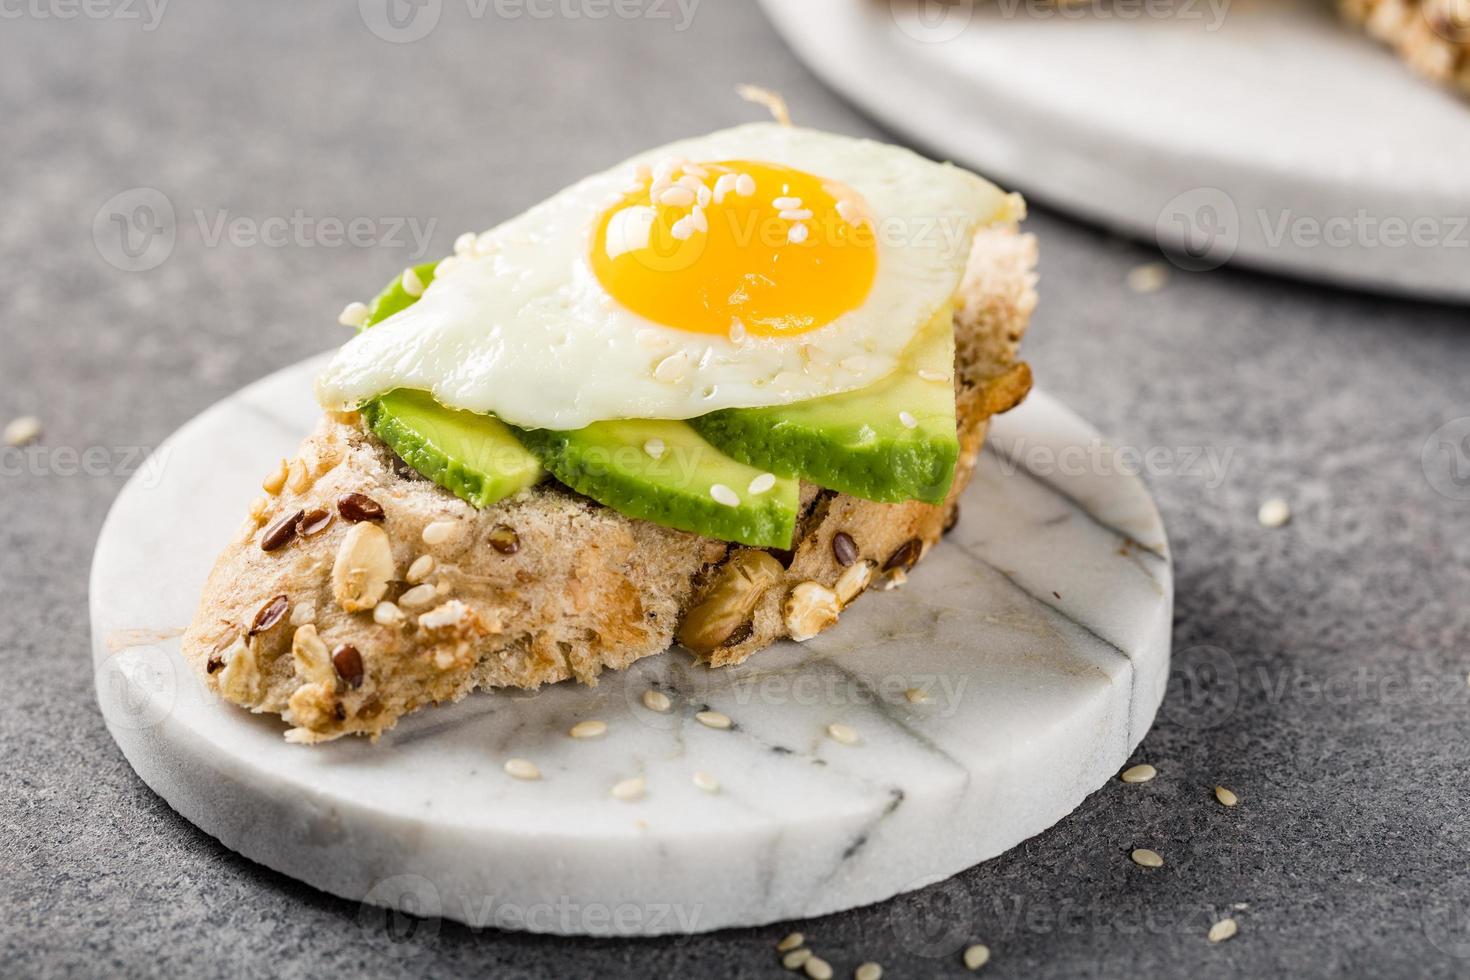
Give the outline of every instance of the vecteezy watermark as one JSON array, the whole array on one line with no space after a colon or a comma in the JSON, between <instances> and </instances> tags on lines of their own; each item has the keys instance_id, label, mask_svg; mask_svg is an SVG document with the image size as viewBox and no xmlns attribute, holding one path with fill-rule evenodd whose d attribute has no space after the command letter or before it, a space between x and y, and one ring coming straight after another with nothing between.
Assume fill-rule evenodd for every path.
<instances>
[{"instance_id":1,"label":"vecteezy watermark","mask_svg":"<svg viewBox=\"0 0 1470 980\"><path fill-rule=\"evenodd\" d=\"M882 705L897 706L913 703L916 696L934 707L925 716L948 718L956 713L971 676L928 673L864 675L833 671L812 672L797 670L752 675L735 679L727 688L736 705L783 706L787 705L841 707Z\"/></svg>"},{"instance_id":2,"label":"vecteezy watermark","mask_svg":"<svg viewBox=\"0 0 1470 980\"><path fill-rule=\"evenodd\" d=\"M427 252L438 218L358 216L344 219L336 216L312 216L299 207L289 215L258 217L232 214L227 208L212 212L197 208L192 211L202 242L209 249L225 244L238 248L262 246L269 248L410 248L409 257L415 262Z\"/></svg>"},{"instance_id":3,"label":"vecteezy watermark","mask_svg":"<svg viewBox=\"0 0 1470 980\"><path fill-rule=\"evenodd\" d=\"M1426 479L1431 488L1448 499L1459 501L1470 500L1470 416L1461 416L1440 426L1427 438L1421 450L1421 466Z\"/></svg>"},{"instance_id":4,"label":"vecteezy watermark","mask_svg":"<svg viewBox=\"0 0 1470 980\"><path fill-rule=\"evenodd\" d=\"M1260 209L1243 216L1231 196L1219 188L1204 187L1183 192L1166 203L1156 219L1155 239L1170 261L1186 271L1205 271L1220 267L1234 256L1248 231L1267 248L1304 250L1325 249L1470 249L1470 217L1463 215L1381 215L1362 207L1351 213L1322 215L1302 213L1292 209Z\"/></svg>"},{"instance_id":5,"label":"vecteezy watermark","mask_svg":"<svg viewBox=\"0 0 1470 980\"><path fill-rule=\"evenodd\" d=\"M555 19L600 21L608 19L637 20L667 24L676 32L684 32L691 26L701 0L462 0L465 15L471 20L542 21ZM358 0L359 14L365 26L374 36L393 44L411 43L427 37L438 26L445 10L445 0Z\"/></svg>"},{"instance_id":6,"label":"vecteezy watermark","mask_svg":"<svg viewBox=\"0 0 1470 980\"><path fill-rule=\"evenodd\" d=\"M42 478L97 478L137 476L143 488L152 489L161 483L172 452L172 446L165 446L155 451L149 447L96 445L84 447L43 444L0 447L0 477L12 478L26 476Z\"/></svg>"},{"instance_id":7,"label":"vecteezy watermark","mask_svg":"<svg viewBox=\"0 0 1470 980\"><path fill-rule=\"evenodd\" d=\"M1096 0L1080 3L1063 0L888 0L892 20L902 33L919 43L938 44L955 40L968 30L983 6L987 16L1006 20L1027 19L1042 20L1071 19L1139 21L1144 20L1168 20L1201 23L1206 31L1213 32L1221 28L1233 0Z\"/></svg>"},{"instance_id":8,"label":"vecteezy watermark","mask_svg":"<svg viewBox=\"0 0 1470 980\"><path fill-rule=\"evenodd\" d=\"M1162 710L1170 720L1186 728L1207 729L1221 724L1233 714L1240 698L1241 685L1238 667L1231 652L1221 647L1206 644L1193 646L1175 652L1171 658L1171 669Z\"/></svg>"},{"instance_id":9,"label":"vecteezy watermark","mask_svg":"<svg viewBox=\"0 0 1470 980\"><path fill-rule=\"evenodd\" d=\"M148 271L162 264L172 253L176 240L177 231L174 207L168 197L154 187L136 187L121 192L105 201L95 214L92 227L93 242L100 256L112 266L126 272Z\"/></svg>"},{"instance_id":10,"label":"vecteezy watermark","mask_svg":"<svg viewBox=\"0 0 1470 980\"><path fill-rule=\"evenodd\" d=\"M365 896L357 917L362 935L375 950L402 958L418 955L438 937L444 917L455 919L474 931L494 929L602 936L631 936L664 933L689 934L699 929L703 906L653 902L588 903L563 895L527 903L494 895L446 894L429 878L419 874L399 874L377 881Z\"/></svg>"},{"instance_id":11,"label":"vecteezy watermark","mask_svg":"<svg viewBox=\"0 0 1470 980\"><path fill-rule=\"evenodd\" d=\"M438 219L409 216L362 216L314 215L299 207L287 214L262 216L235 214L230 209L191 208L192 222L183 226L205 248L377 248L407 250L411 261L418 261L427 253ZM126 272L144 272L158 267L174 253L181 230L175 206L168 196L153 187L139 187L126 190L106 200L94 215L91 234L98 253L109 265Z\"/></svg>"},{"instance_id":12,"label":"vecteezy watermark","mask_svg":"<svg viewBox=\"0 0 1470 980\"><path fill-rule=\"evenodd\" d=\"M152 32L159 26L170 0L0 0L0 20L15 20L28 19L42 21L71 21L79 18L91 20L110 20L139 23L143 31Z\"/></svg>"},{"instance_id":13,"label":"vecteezy watermark","mask_svg":"<svg viewBox=\"0 0 1470 980\"><path fill-rule=\"evenodd\" d=\"M1416 6L1434 34L1455 45L1470 44L1470 0L1426 0Z\"/></svg>"},{"instance_id":14,"label":"vecteezy watermark","mask_svg":"<svg viewBox=\"0 0 1470 980\"><path fill-rule=\"evenodd\" d=\"M1227 478L1236 453L1234 447L1194 446L1167 447L1159 446L1144 448L1110 445L1097 437L1081 445L1069 445L1058 449L1052 446L1029 443L1025 437L1018 437L997 454L1002 472L1011 477L1019 468L1038 476L1058 475L1065 477L1125 475L1159 477L1168 476L1203 480L1209 489L1217 489Z\"/></svg>"},{"instance_id":15,"label":"vecteezy watermark","mask_svg":"<svg viewBox=\"0 0 1470 980\"><path fill-rule=\"evenodd\" d=\"M1187 271L1206 271L1223 266L1234 254L1240 242L1240 214L1232 198L1220 188L1195 188L1175 196L1162 209L1156 221L1155 236L1157 242L1171 262Z\"/></svg>"},{"instance_id":16,"label":"vecteezy watermark","mask_svg":"<svg viewBox=\"0 0 1470 980\"><path fill-rule=\"evenodd\" d=\"M1459 959L1470 959L1470 901L1462 896L1430 895L1420 917L1425 936L1433 946L1449 956Z\"/></svg>"}]
</instances>

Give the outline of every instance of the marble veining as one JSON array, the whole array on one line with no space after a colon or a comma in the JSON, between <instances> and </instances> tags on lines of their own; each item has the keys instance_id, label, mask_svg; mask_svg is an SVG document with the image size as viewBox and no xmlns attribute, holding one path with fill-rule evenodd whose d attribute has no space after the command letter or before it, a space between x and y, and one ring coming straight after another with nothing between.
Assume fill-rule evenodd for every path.
<instances>
[{"instance_id":1,"label":"marble veining","mask_svg":"<svg viewBox=\"0 0 1470 980\"><path fill-rule=\"evenodd\" d=\"M1120 474L1044 472L1031 448L1092 445L1097 434L1043 392L995 423L958 526L897 591L872 593L845 612L838 626L802 645L784 643L734 668L709 671L678 650L646 659L596 685L484 694L410 718L375 745L354 739L312 749L286 744L277 720L249 715L214 699L181 660L175 630L189 620L205 575L272 459L290 454L315 421L310 381L316 362L305 362L250 387L199 416L168 441L162 482L125 488L101 534L93 569L92 610L98 695L112 733L141 777L189 820L248 857L337 895L483 925L551 932L642 934L708 930L820 914L871 902L939 880L1013 846L1064 816L1117 769L1150 725L1167 681L1172 580L1164 529L1142 484ZM501 768L514 755L537 763L541 781L513 780ZM643 797L625 802L610 795L615 783L636 775L647 780ZM595 717L609 726L600 739L571 739L571 725ZM670 695L669 713L650 712L640 699L650 687ZM708 708L733 719L730 730L708 729L694 715ZM834 722L856 730L857 744L842 744L827 733ZM696 770L719 780L715 793L694 785Z\"/></svg>"}]
</instances>

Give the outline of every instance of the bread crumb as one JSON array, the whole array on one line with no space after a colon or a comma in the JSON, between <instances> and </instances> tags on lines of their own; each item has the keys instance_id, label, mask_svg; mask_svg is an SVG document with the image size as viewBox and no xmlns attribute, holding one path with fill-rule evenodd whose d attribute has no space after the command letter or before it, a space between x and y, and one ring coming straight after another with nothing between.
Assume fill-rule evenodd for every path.
<instances>
[{"instance_id":1,"label":"bread crumb","mask_svg":"<svg viewBox=\"0 0 1470 980\"><path fill-rule=\"evenodd\" d=\"M22 416L14 419L4 427L4 440L7 446L14 447L24 446L38 439L42 430L40 420L33 416Z\"/></svg>"},{"instance_id":2,"label":"bread crumb","mask_svg":"<svg viewBox=\"0 0 1470 980\"><path fill-rule=\"evenodd\" d=\"M1136 293L1149 294L1158 292L1167 284L1169 276L1168 267L1158 261L1137 266L1128 273L1127 280L1128 288Z\"/></svg>"}]
</instances>

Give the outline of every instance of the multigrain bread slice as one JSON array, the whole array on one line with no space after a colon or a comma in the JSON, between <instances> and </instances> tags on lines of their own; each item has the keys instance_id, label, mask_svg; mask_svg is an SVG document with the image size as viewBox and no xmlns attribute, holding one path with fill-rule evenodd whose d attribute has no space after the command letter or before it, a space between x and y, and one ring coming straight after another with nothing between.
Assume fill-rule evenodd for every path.
<instances>
[{"instance_id":1,"label":"multigrain bread slice","mask_svg":"<svg viewBox=\"0 0 1470 980\"><path fill-rule=\"evenodd\" d=\"M806 638L835 623L842 608L873 583L897 584L952 522L992 415L1018 404L1030 388L1030 371L1015 355L1035 302L1035 239L1006 226L978 234L955 312L956 392L961 452L953 487L943 505L876 503L802 485L802 515L791 551L769 553L631 519L549 481L480 511L404 467L352 414L328 415L284 469L265 479L266 491L208 578L196 617L182 640L185 655L225 699L253 711L283 715L291 741L313 743L352 733L378 735L411 711L491 687L533 688L574 678L590 685L604 669L619 669L680 642L713 667L738 663L781 638Z\"/></svg>"},{"instance_id":2,"label":"multigrain bread slice","mask_svg":"<svg viewBox=\"0 0 1470 980\"><path fill-rule=\"evenodd\" d=\"M1462 94L1470 95L1470 0L1339 0L1340 10L1347 19L1361 26L1372 36L1392 46L1413 69L1432 80L1457 88Z\"/></svg>"}]
</instances>

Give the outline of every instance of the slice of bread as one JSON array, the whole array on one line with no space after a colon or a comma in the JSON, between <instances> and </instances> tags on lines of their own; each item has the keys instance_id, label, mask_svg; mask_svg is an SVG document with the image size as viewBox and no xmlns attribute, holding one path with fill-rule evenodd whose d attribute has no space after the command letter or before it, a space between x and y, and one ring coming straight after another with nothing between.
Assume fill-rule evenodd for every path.
<instances>
[{"instance_id":1,"label":"slice of bread","mask_svg":"<svg viewBox=\"0 0 1470 980\"><path fill-rule=\"evenodd\" d=\"M291 741L312 743L351 733L378 735L414 709L492 687L532 688L573 678L594 684L600 672L664 651L678 640L713 666L735 664L783 637L803 639L835 623L842 607L871 584L897 584L953 520L985 434L988 417L1018 404L1030 387L1030 370L1014 357L1035 302L1035 241L1010 226L985 230L976 239L956 313L956 388L961 454L954 485L944 505L875 503L803 485L803 514L790 552L766 552L630 519L549 481L480 511L410 471L351 415L328 415L283 470L272 475L236 540L221 555L208 579L196 617L183 638L184 653L223 697L253 711L283 715ZM307 515L296 533L281 531L298 512Z\"/></svg>"},{"instance_id":2,"label":"slice of bread","mask_svg":"<svg viewBox=\"0 0 1470 980\"><path fill-rule=\"evenodd\" d=\"M1339 0L1339 8L1347 19L1361 26L1368 34L1389 45L1416 71L1426 77L1459 90L1461 94L1470 96L1470 5L1463 0Z\"/></svg>"}]
</instances>

